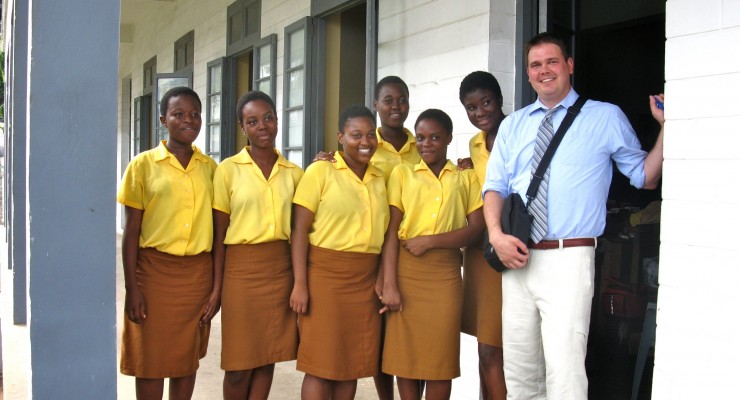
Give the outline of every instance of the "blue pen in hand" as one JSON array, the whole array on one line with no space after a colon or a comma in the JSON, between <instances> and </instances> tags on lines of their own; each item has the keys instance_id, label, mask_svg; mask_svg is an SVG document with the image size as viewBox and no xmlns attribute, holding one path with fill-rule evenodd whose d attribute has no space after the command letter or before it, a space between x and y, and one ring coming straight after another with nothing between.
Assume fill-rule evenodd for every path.
<instances>
[{"instance_id":1,"label":"blue pen in hand","mask_svg":"<svg viewBox=\"0 0 740 400\"><path fill-rule=\"evenodd\" d=\"M656 107L662 110L664 110L664 105L662 101L656 96L653 96L654 100L655 98Z\"/></svg>"}]
</instances>

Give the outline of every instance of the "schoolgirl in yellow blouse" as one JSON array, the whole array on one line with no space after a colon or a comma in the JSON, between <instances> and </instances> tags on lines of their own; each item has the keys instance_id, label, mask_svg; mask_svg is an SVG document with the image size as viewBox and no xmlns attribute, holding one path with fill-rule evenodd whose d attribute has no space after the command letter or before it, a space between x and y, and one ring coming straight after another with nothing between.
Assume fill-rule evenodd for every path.
<instances>
[{"instance_id":1,"label":"schoolgirl in yellow blouse","mask_svg":"<svg viewBox=\"0 0 740 400\"><path fill-rule=\"evenodd\" d=\"M286 306L293 286L289 239L291 230L292 199L303 172L298 166L284 158L274 146L278 130L278 119L275 104L267 94L256 90L242 95L237 104L237 117L241 130L249 139L249 144L237 154L224 160L217 168L214 180L214 221L215 227L214 264L223 270L222 311L222 343L221 366L225 371L223 386L224 399L267 399L271 388L275 363L295 359L297 347L297 330L295 314Z\"/></svg>"},{"instance_id":2,"label":"schoolgirl in yellow blouse","mask_svg":"<svg viewBox=\"0 0 740 400\"><path fill-rule=\"evenodd\" d=\"M156 148L142 153L133 159L125 171L117 199L125 207L126 219L122 241L122 254L126 288L125 311L121 356L121 373L136 377L137 399L162 399L164 378L169 378L170 399L191 399L200 360L206 355L211 319L218 311L220 303L220 271L214 270L211 253L213 235L211 205L213 192L212 179L217 164L193 145L201 127L201 102L196 92L186 87L177 87L167 91L161 99L160 120L170 136Z\"/></svg>"},{"instance_id":3,"label":"schoolgirl in yellow blouse","mask_svg":"<svg viewBox=\"0 0 740 400\"><path fill-rule=\"evenodd\" d=\"M358 378L374 376L378 370L381 319L378 312L380 305L375 293L379 256L389 216L385 182L382 172L369 163L378 146L373 115L365 106L357 105L344 110L340 117L338 139L344 150L335 154L336 162L316 161L308 167L297 189L293 201L295 205L291 246L295 280L289 306L299 314L300 341L297 358L297 369L305 372L302 390L302 399L348 400L354 398Z\"/></svg>"},{"instance_id":4,"label":"schoolgirl in yellow blouse","mask_svg":"<svg viewBox=\"0 0 740 400\"><path fill-rule=\"evenodd\" d=\"M422 382L426 381L426 400L449 399L452 379L460 375L459 361L460 347L459 334L462 304L462 285L460 269L460 248L479 242L484 226L480 185L472 169L460 170L447 159L447 148L452 138L452 120L441 110L430 109L421 113L415 124L416 144L422 161L415 165L399 165L393 170L388 183L388 191L391 217L383 249L384 284L383 289L383 312L390 312L387 316L382 368L385 373L396 375L402 400L417 400L421 398Z\"/></svg>"}]
</instances>

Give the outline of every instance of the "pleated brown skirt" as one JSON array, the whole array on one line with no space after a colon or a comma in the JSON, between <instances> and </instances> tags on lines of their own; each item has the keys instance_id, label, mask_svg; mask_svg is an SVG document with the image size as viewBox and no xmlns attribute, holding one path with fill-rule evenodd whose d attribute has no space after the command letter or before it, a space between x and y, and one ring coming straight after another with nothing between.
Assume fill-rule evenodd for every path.
<instances>
[{"instance_id":1,"label":"pleated brown skirt","mask_svg":"<svg viewBox=\"0 0 740 400\"><path fill-rule=\"evenodd\" d=\"M139 249L136 273L138 285L143 294L146 304L146 318L141 325L133 324L124 314L120 370L122 374L135 376L139 378L160 378L189 376L197 371L200 359L206 355L211 324L202 327L198 325L211 292L213 281L213 267L211 253L207 252L192 256L175 256L147 248Z\"/></svg>"},{"instance_id":2,"label":"pleated brown skirt","mask_svg":"<svg viewBox=\"0 0 740 400\"><path fill-rule=\"evenodd\" d=\"M461 332L477 337L478 342L502 348L502 274L490 267L483 256L483 251L478 247L467 247L464 253L463 274L463 282L464 294Z\"/></svg>"},{"instance_id":3,"label":"pleated brown skirt","mask_svg":"<svg viewBox=\"0 0 740 400\"><path fill-rule=\"evenodd\" d=\"M377 272L379 256L375 254L336 251L317 247L310 246L308 256L308 283L309 297L308 312L299 317L300 341L297 358L297 369L320 378L343 381L373 376L378 372L381 318L379 314L380 304L375 294L374 288Z\"/></svg>"},{"instance_id":4,"label":"pleated brown skirt","mask_svg":"<svg viewBox=\"0 0 740 400\"><path fill-rule=\"evenodd\" d=\"M459 361L460 355L460 331L462 300L462 286L460 268L460 250L437 249L431 250L419 257L413 255L401 246L399 253L398 268L398 284L404 310L387 314L382 370L386 373L409 379L438 380L454 379L460 375Z\"/></svg>"},{"instance_id":5,"label":"pleated brown skirt","mask_svg":"<svg viewBox=\"0 0 740 400\"><path fill-rule=\"evenodd\" d=\"M290 247L287 241L273 241L268 243L233 245L227 246L222 294L221 320L222 324L222 341L221 368L227 371L247 370L273 363L295 359L298 341L296 314L290 309L289 300L293 285L293 276L290 254Z\"/></svg>"}]
</instances>

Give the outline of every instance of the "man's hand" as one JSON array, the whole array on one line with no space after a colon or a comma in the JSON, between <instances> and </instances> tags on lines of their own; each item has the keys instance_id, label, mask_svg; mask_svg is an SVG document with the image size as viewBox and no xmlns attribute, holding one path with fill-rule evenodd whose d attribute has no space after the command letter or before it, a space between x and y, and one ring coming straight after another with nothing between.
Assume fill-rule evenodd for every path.
<instances>
[{"instance_id":1,"label":"man's hand","mask_svg":"<svg viewBox=\"0 0 740 400\"><path fill-rule=\"evenodd\" d=\"M493 233L489 233L489 240L501 262L508 268L513 269L519 269L527 265L529 252L527 247L524 243L514 236L505 234L500 231Z\"/></svg>"},{"instance_id":2,"label":"man's hand","mask_svg":"<svg viewBox=\"0 0 740 400\"><path fill-rule=\"evenodd\" d=\"M664 102L664 94L661 94L649 96L649 101L652 115L655 120L662 126L665 120L664 114L664 110L662 106L657 106L659 101L662 105Z\"/></svg>"}]
</instances>

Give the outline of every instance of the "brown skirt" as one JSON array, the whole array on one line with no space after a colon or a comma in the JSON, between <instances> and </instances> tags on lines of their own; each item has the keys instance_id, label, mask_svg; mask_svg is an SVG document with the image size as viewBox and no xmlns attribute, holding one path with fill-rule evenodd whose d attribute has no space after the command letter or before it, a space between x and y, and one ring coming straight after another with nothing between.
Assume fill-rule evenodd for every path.
<instances>
[{"instance_id":1,"label":"brown skirt","mask_svg":"<svg viewBox=\"0 0 740 400\"><path fill-rule=\"evenodd\" d=\"M381 318L379 314L380 304L375 294L374 285L376 280L379 256L375 254L337 251L311 246L308 253L308 279L309 301L307 314L299 316L300 340L297 358L297 369L320 378L343 381L377 375L379 355Z\"/></svg>"},{"instance_id":2,"label":"brown skirt","mask_svg":"<svg viewBox=\"0 0 740 400\"><path fill-rule=\"evenodd\" d=\"M464 254L463 273L464 298L463 303L462 325L461 332L477 337L478 342L497 347L502 347L502 275L489 266L483 256L483 251L478 247L467 247Z\"/></svg>"},{"instance_id":3,"label":"brown skirt","mask_svg":"<svg viewBox=\"0 0 740 400\"><path fill-rule=\"evenodd\" d=\"M227 246L223 281L221 319L222 323L222 339L221 368L227 371L247 370L273 363L295 359L298 341L296 315L290 308L289 301L293 285L293 274L290 255L290 247L287 241L273 241L268 243L233 245Z\"/></svg>"},{"instance_id":4,"label":"brown skirt","mask_svg":"<svg viewBox=\"0 0 740 400\"><path fill-rule=\"evenodd\" d=\"M462 300L462 286L460 270L460 250L437 249L431 250L419 257L413 255L401 246L399 253L398 268L398 284L401 295L403 310L399 312L392 312L387 315L382 371L386 373L409 379L438 380L449 380L460 376L459 360L460 356L460 329Z\"/></svg>"},{"instance_id":5,"label":"brown skirt","mask_svg":"<svg viewBox=\"0 0 740 400\"><path fill-rule=\"evenodd\" d=\"M151 248L139 249L136 272L137 282L146 302L146 318L141 325L134 324L124 314L120 370L122 374L143 378L155 378L182 377L194 374L199 366L199 359L206 355L210 329L210 324L203 327L198 326L212 289L213 279L213 269L211 253L207 252L192 256L176 256L160 252Z\"/></svg>"}]
</instances>

